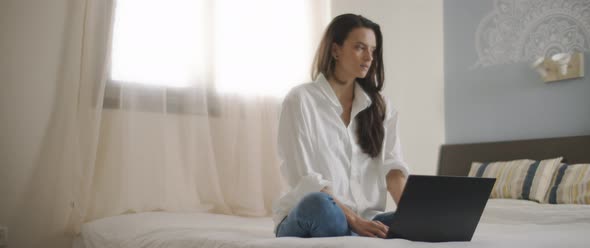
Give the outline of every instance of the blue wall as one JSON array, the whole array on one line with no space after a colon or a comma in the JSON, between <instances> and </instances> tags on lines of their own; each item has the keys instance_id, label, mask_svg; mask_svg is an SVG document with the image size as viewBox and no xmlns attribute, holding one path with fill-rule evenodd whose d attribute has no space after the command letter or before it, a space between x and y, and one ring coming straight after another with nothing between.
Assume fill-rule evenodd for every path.
<instances>
[{"instance_id":1,"label":"blue wall","mask_svg":"<svg viewBox=\"0 0 590 248\"><path fill-rule=\"evenodd\" d=\"M590 53L585 53L585 70L586 74L585 78L551 83L544 83L536 72L529 67L530 61L526 61L473 67L480 60L476 48L476 32L479 24L494 8L494 1L452 0L444 0L444 47L446 144L494 141L582 135L590 135L590 71Z\"/></svg>"}]
</instances>

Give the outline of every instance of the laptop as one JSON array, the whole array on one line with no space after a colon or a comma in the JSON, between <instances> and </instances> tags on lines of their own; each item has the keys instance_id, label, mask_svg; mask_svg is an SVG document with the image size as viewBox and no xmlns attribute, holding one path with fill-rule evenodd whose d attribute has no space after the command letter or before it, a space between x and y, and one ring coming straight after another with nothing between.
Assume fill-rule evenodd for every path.
<instances>
[{"instance_id":1,"label":"laptop","mask_svg":"<svg viewBox=\"0 0 590 248\"><path fill-rule=\"evenodd\" d=\"M436 242L459 241L471 241L473 235L488 200L496 179L490 178L410 175L407 181L388 233L387 238L400 238L415 241Z\"/></svg>"}]
</instances>

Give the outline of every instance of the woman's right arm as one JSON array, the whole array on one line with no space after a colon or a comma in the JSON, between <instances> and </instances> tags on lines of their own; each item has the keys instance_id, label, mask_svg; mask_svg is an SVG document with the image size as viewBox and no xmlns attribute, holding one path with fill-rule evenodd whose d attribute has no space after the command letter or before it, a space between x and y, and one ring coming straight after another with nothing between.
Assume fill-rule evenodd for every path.
<instances>
[{"instance_id":1,"label":"woman's right arm","mask_svg":"<svg viewBox=\"0 0 590 248\"><path fill-rule=\"evenodd\" d=\"M314 155L316 147L314 147L312 128L310 128L309 110L304 107L298 95L291 92L284 99L280 115L278 134L278 151L281 173L291 188L289 194L289 198L293 204L300 201L306 194L313 192L320 192L323 188L332 186L330 181L323 178L318 169L318 165L314 160Z\"/></svg>"}]
</instances>

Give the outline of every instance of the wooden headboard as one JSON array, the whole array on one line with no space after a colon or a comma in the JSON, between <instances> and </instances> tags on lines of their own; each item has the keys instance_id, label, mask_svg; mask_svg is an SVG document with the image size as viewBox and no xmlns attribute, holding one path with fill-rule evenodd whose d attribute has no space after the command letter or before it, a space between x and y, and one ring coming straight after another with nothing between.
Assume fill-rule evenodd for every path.
<instances>
[{"instance_id":1,"label":"wooden headboard","mask_svg":"<svg viewBox=\"0 0 590 248\"><path fill-rule=\"evenodd\" d=\"M528 159L539 160L563 156L565 163L590 163L590 135L586 136L581 136L538 139L494 142L466 144L454 144L442 145L439 154L438 175L461 176L467 176L472 162L476 161L481 162L502 161L520 159Z\"/></svg>"}]
</instances>

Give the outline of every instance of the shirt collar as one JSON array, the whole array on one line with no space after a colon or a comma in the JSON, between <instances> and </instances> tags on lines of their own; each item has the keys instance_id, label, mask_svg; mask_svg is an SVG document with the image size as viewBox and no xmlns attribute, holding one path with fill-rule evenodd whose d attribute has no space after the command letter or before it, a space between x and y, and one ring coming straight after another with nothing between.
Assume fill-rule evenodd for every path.
<instances>
[{"instance_id":1,"label":"shirt collar","mask_svg":"<svg viewBox=\"0 0 590 248\"><path fill-rule=\"evenodd\" d=\"M332 106L338 109L339 113L342 113L342 107L335 93L330 84L322 73L319 74L315 81L319 86L322 92L328 99ZM370 106L372 102L369 96L363 89L359 84L359 83L355 81L355 97L353 100L352 112L359 112Z\"/></svg>"}]
</instances>

